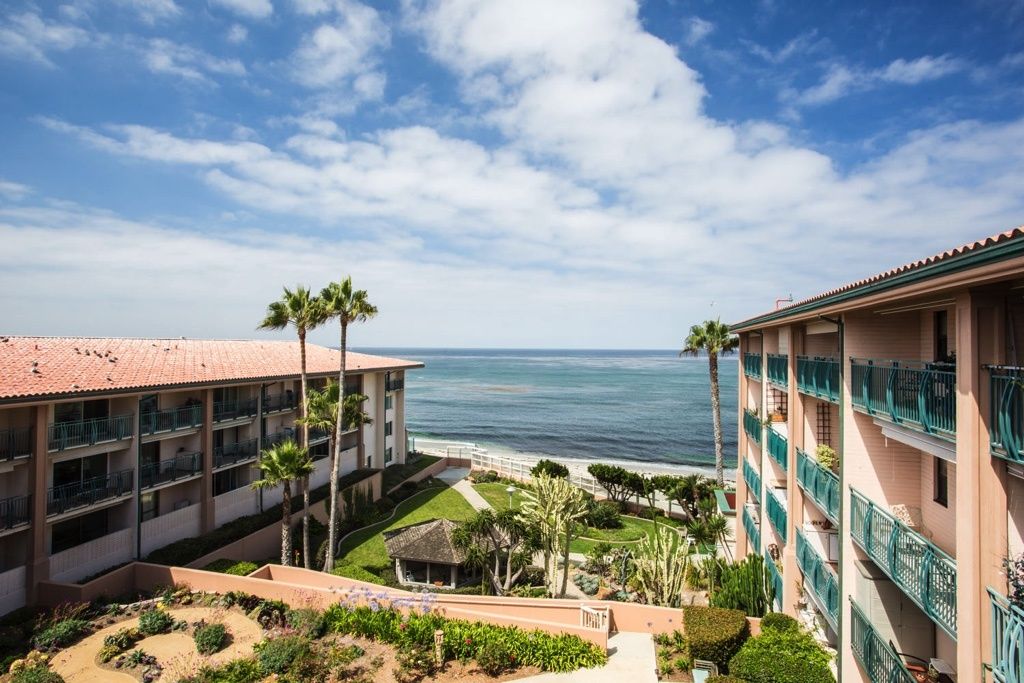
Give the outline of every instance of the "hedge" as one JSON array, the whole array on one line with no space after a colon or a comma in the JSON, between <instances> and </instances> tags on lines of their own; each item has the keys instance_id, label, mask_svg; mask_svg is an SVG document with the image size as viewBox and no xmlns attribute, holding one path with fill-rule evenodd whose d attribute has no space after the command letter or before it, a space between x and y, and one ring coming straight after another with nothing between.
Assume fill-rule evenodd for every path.
<instances>
[{"instance_id":1,"label":"hedge","mask_svg":"<svg viewBox=\"0 0 1024 683\"><path fill-rule=\"evenodd\" d=\"M691 658L712 661L725 670L729 662L740 649L749 636L749 628L745 613L738 610L699 606L683 606L683 621L685 636L689 643Z\"/></svg>"},{"instance_id":2,"label":"hedge","mask_svg":"<svg viewBox=\"0 0 1024 683\"><path fill-rule=\"evenodd\" d=\"M729 662L729 673L751 683L823 683L835 681L829 666L830 656L814 640L809 634L799 631L779 631L769 629L756 638L749 639Z\"/></svg>"},{"instance_id":3,"label":"hedge","mask_svg":"<svg viewBox=\"0 0 1024 683\"><path fill-rule=\"evenodd\" d=\"M707 683L747 683L742 679L728 675L713 675L707 679Z\"/></svg>"},{"instance_id":4,"label":"hedge","mask_svg":"<svg viewBox=\"0 0 1024 683\"><path fill-rule=\"evenodd\" d=\"M795 631L799 631L799 624L796 619L786 614L779 612L771 612L763 617L761 621L761 627L762 631L766 631L770 630L784 632Z\"/></svg>"},{"instance_id":5,"label":"hedge","mask_svg":"<svg viewBox=\"0 0 1024 683\"><path fill-rule=\"evenodd\" d=\"M246 576L260 568L256 563L248 561L240 561L227 558L222 558L208 564L202 568L202 570L239 576Z\"/></svg>"}]
</instances>

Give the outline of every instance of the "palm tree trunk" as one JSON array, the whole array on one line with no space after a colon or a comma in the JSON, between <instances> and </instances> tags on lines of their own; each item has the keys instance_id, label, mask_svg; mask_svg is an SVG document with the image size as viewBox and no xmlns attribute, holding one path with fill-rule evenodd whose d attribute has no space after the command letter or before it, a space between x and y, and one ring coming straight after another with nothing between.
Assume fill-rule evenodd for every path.
<instances>
[{"instance_id":1,"label":"palm tree trunk","mask_svg":"<svg viewBox=\"0 0 1024 683\"><path fill-rule=\"evenodd\" d=\"M284 566L291 566L292 545L291 540L291 490L290 481L285 480L282 502L282 557L281 564Z\"/></svg>"},{"instance_id":2,"label":"palm tree trunk","mask_svg":"<svg viewBox=\"0 0 1024 683\"><path fill-rule=\"evenodd\" d=\"M301 328L299 332L301 361L300 368L300 381L301 387L300 416L303 420L301 427L301 440L300 445L304 448L308 448L309 436L309 427L305 419L308 414L308 409L306 347L305 341L306 337L306 330ZM309 479L306 475L302 481L304 503L303 508L303 556L305 569L310 569L309 512Z\"/></svg>"},{"instance_id":3,"label":"palm tree trunk","mask_svg":"<svg viewBox=\"0 0 1024 683\"><path fill-rule=\"evenodd\" d=\"M716 481L719 487L724 487L724 450L721 420L721 413L719 392L718 359L717 353L711 352L709 356L709 365L711 396L715 450Z\"/></svg>"},{"instance_id":4,"label":"palm tree trunk","mask_svg":"<svg viewBox=\"0 0 1024 683\"><path fill-rule=\"evenodd\" d=\"M347 332L347 325L343 318L340 325L340 344L339 395L334 442L332 452L331 474L328 517L328 542L324 568L324 572L331 572L334 566L335 546L337 531L336 519L337 515L338 482L340 475L340 463L344 416L346 360Z\"/></svg>"}]
</instances>

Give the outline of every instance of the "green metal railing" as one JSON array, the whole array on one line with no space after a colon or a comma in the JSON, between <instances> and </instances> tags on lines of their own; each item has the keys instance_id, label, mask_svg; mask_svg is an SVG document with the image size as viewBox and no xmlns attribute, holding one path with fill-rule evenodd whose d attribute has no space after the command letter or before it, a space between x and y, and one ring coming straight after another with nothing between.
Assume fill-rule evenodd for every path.
<instances>
[{"instance_id":1,"label":"green metal railing","mask_svg":"<svg viewBox=\"0 0 1024 683\"><path fill-rule=\"evenodd\" d=\"M784 389L788 389L788 355L782 354L767 354L767 377L768 381L779 386Z\"/></svg>"},{"instance_id":2,"label":"green metal railing","mask_svg":"<svg viewBox=\"0 0 1024 683\"><path fill-rule=\"evenodd\" d=\"M838 476L830 470L823 467L814 458L810 457L801 449L797 448L797 483L804 491L818 506L830 521L835 525L839 526L840 486Z\"/></svg>"},{"instance_id":3,"label":"green metal railing","mask_svg":"<svg viewBox=\"0 0 1024 683\"><path fill-rule=\"evenodd\" d=\"M202 452L190 452L178 454L174 457L155 463L145 465L140 468L139 473L140 489L145 489L166 483L195 476L202 473Z\"/></svg>"},{"instance_id":4,"label":"green metal railing","mask_svg":"<svg viewBox=\"0 0 1024 683\"><path fill-rule=\"evenodd\" d=\"M825 608L824 615L834 630L838 631L840 596L839 580L836 574L827 563L807 540L801 530L797 529L796 534L796 556L797 564L804 576L805 590L809 587L811 591Z\"/></svg>"},{"instance_id":5,"label":"green metal railing","mask_svg":"<svg viewBox=\"0 0 1024 683\"><path fill-rule=\"evenodd\" d=\"M70 448L120 440L132 437L134 430L134 415L130 414L116 416L97 418L68 422L51 423L48 427L48 451L60 451Z\"/></svg>"},{"instance_id":6,"label":"green metal railing","mask_svg":"<svg viewBox=\"0 0 1024 683\"><path fill-rule=\"evenodd\" d=\"M213 469L217 469L234 465L242 462L256 459L259 453L259 439L253 438L251 439L215 447L213 453Z\"/></svg>"},{"instance_id":7,"label":"green metal railing","mask_svg":"<svg viewBox=\"0 0 1024 683\"><path fill-rule=\"evenodd\" d=\"M743 514L743 524L749 541L749 545L752 547L754 552L760 552L761 541L759 524L753 518L750 514L748 508L744 505Z\"/></svg>"},{"instance_id":8,"label":"green metal railing","mask_svg":"<svg viewBox=\"0 0 1024 683\"><path fill-rule=\"evenodd\" d=\"M310 445L328 440L332 435L332 430L324 428L311 428L309 431L309 441Z\"/></svg>"},{"instance_id":9,"label":"green metal railing","mask_svg":"<svg viewBox=\"0 0 1024 683\"><path fill-rule=\"evenodd\" d=\"M989 588L992 631L992 669L995 679L1000 683L1024 683L1024 610L1012 604L1002 595Z\"/></svg>"},{"instance_id":10,"label":"green metal railing","mask_svg":"<svg viewBox=\"0 0 1024 683\"><path fill-rule=\"evenodd\" d=\"M778 534L783 543L787 543L787 511L785 506L777 497L772 488L768 488L765 502L767 514L769 521Z\"/></svg>"},{"instance_id":11,"label":"green metal railing","mask_svg":"<svg viewBox=\"0 0 1024 683\"><path fill-rule=\"evenodd\" d=\"M788 443L787 438L769 426L767 429L767 436L768 454L784 471L788 471Z\"/></svg>"},{"instance_id":12,"label":"green metal railing","mask_svg":"<svg viewBox=\"0 0 1024 683\"><path fill-rule=\"evenodd\" d=\"M753 353L743 353L743 369L746 376L756 379L760 379L762 375L762 355Z\"/></svg>"},{"instance_id":13,"label":"green metal railing","mask_svg":"<svg viewBox=\"0 0 1024 683\"><path fill-rule=\"evenodd\" d=\"M0 461L12 460L16 458L31 456L33 451L33 430L31 426L22 428L13 428L0 430Z\"/></svg>"},{"instance_id":14,"label":"green metal railing","mask_svg":"<svg viewBox=\"0 0 1024 683\"><path fill-rule=\"evenodd\" d=\"M78 482L52 487L47 490L47 516L62 514L67 511L132 494L134 490L134 470L129 469L95 477Z\"/></svg>"},{"instance_id":15,"label":"green metal railing","mask_svg":"<svg viewBox=\"0 0 1024 683\"><path fill-rule=\"evenodd\" d=\"M871 415L881 417L926 433L953 440L956 433L956 378L955 367L949 364L925 363L913 361L851 359L851 398L853 405Z\"/></svg>"},{"instance_id":16,"label":"green metal railing","mask_svg":"<svg viewBox=\"0 0 1024 683\"><path fill-rule=\"evenodd\" d=\"M760 445L762 440L762 424L757 414L749 409L744 409L743 426L746 433L756 444Z\"/></svg>"},{"instance_id":17,"label":"green metal railing","mask_svg":"<svg viewBox=\"0 0 1024 683\"><path fill-rule=\"evenodd\" d=\"M295 394L290 392L285 393L265 396L263 402L263 412L266 413L281 411L291 410L295 408L297 404L297 398Z\"/></svg>"},{"instance_id":18,"label":"green metal railing","mask_svg":"<svg viewBox=\"0 0 1024 683\"><path fill-rule=\"evenodd\" d=\"M743 476L749 490L759 503L761 499L761 478L758 472L750 462L744 457L743 468Z\"/></svg>"},{"instance_id":19,"label":"green metal railing","mask_svg":"<svg viewBox=\"0 0 1024 683\"><path fill-rule=\"evenodd\" d=\"M255 417L258 412L258 401L254 398L248 399L239 399L215 402L213 405L213 422L220 422Z\"/></svg>"},{"instance_id":20,"label":"green metal railing","mask_svg":"<svg viewBox=\"0 0 1024 683\"><path fill-rule=\"evenodd\" d=\"M203 422L203 411L201 403L196 402L182 407L157 410L147 412L140 414L140 434L149 435L199 428Z\"/></svg>"},{"instance_id":21,"label":"green metal railing","mask_svg":"<svg viewBox=\"0 0 1024 683\"><path fill-rule=\"evenodd\" d=\"M851 648L856 659L866 674L870 683L915 683L915 680L905 668L899 655L880 637L856 603L851 600L851 618L850 630Z\"/></svg>"},{"instance_id":22,"label":"green metal railing","mask_svg":"<svg viewBox=\"0 0 1024 683\"><path fill-rule=\"evenodd\" d=\"M0 528L5 530L28 524L31 518L31 495L24 495L0 499Z\"/></svg>"},{"instance_id":23,"label":"green metal railing","mask_svg":"<svg viewBox=\"0 0 1024 683\"><path fill-rule=\"evenodd\" d=\"M989 413L990 445L992 454L1017 463L1024 463L1024 367L990 366L990 404Z\"/></svg>"},{"instance_id":24,"label":"green metal railing","mask_svg":"<svg viewBox=\"0 0 1024 683\"><path fill-rule=\"evenodd\" d=\"M262 449L267 449L272 447L287 440L296 440L295 429L291 428L283 428L283 429L265 436L262 441Z\"/></svg>"},{"instance_id":25,"label":"green metal railing","mask_svg":"<svg viewBox=\"0 0 1024 683\"><path fill-rule=\"evenodd\" d=\"M881 569L938 625L952 637L956 639L956 561L918 533L910 529L857 491L851 488L851 511L850 520L852 537Z\"/></svg>"},{"instance_id":26,"label":"green metal railing","mask_svg":"<svg viewBox=\"0 0 1024 683\"><path fill-rule=\"evenodd\" d=\"M797 356L797 387L799 392L838 404L841 390L841 363L837 358L819 357Z\"/></svg>"},{"instance_id":27,"label":"green metal railing","mask_svg":"<svg viewBox=\"0 0 1024 683\"><path fill-rule=\"evenodd\" d=\"M777 611L782 611L783 592L784 588L782 572L766 550L764 553L764 561L771 579L774 591L774 606Z\"/></svg>"}]
</instances>

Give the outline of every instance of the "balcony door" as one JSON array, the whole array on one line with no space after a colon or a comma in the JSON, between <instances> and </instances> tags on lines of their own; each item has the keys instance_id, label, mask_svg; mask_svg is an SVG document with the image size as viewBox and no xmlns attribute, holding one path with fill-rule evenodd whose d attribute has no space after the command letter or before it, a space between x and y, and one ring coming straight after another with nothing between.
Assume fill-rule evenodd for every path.
<instances>
[{"instance_id":1,"label":"balcony door","mask_svg":"<svg viewBox=\"0 0 1024 683\"><path fill-rule=\"evenodd\" d=\"M57 487L69 484L78 484L91 478L107 474L107 453L87 457L53 463L53 486Z\"/></svg>"}]
</instances>

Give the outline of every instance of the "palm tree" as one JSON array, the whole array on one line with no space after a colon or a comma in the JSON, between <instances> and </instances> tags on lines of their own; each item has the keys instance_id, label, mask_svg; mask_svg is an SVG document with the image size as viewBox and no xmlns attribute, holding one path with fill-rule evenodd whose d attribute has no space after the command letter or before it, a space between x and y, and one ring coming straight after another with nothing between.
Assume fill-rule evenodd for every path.
<instances>
[{"instance_id":1,"label":"palm tree","mask_svg":"<svg viewBox=\"0 0 1024 683\"><path fill-rule=\"evenodd\" d=\"M350 276L339 282L332 282L322 290L320 296L323 306L323 311L327 319L336 318L340 325L340 365L338 382L339 388L339 404L345 405L345 385L348 324L365 321L376 315L377 308L368 302L366 290L353 290ZM336 418L334 447L332 455L330 496L329 503L328 543L324 571L330 572L333 568L337 528L336 517L341 450L341 436L343 432L343 414L338 414Z\"/></svg>"},{"instance_id":2,"label":"palm tree","mask_svg":"<svg viewBox=\"0 0 1024 683\"><path fill-rule=\"evenodd\" d=\"M285 566L291 566L292 545L291 538L291 481L305 479L313 472L313 465L308 455L308 450L299 446L293 441L288 440L262 452L258 465L262 477L251 484L253 489L273 488L279 485L283 485L282 512L282 532L281 563Z\"/></svg>"},{"instance_id":3,"label":"palm tree","mask_svg":"<svg viewBox=\"0 0 1024 683\"><path fill-rule=\"evenodd\" d=\"M268 304L267 315L257 328L280 330L290 325L294 327L298 336L300 349L300 375L302 400L300 404L300 419L306 418L307 407L306 336L308 332L323 323L326 319L322 303L305 287L300 285L293 291L285 287L281 299ZM302 481L303 493L303 555L305 568L310 568L309 529L309 485L308 477ZM300 443L301 447L308 447L309 424L303 423Z\"/></svg>"},{"instance_id":4,"label":"palm tree","mask_svg":"<svg viewBox=\"0 0 1024 683\"><path fill-rule=\"evenodd\" d=\"M721 421L718 369L718 357L735 351L739 343L738 337L730 334L728 326L717 320L707 320L701 325L692 326L679 355L696 356L702 351L708 354L709 364L715 447L716 478L718 486L724 486L724 451Z\"/></svg>"}]
</instances>

